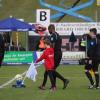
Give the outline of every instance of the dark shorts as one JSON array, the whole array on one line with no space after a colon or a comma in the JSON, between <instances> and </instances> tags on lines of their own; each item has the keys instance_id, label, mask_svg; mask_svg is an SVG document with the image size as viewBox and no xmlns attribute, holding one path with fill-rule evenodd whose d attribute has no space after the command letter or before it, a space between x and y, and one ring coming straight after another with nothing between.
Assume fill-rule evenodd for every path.
<instances>
[{"instance_id":1,"label":"dark shorts","mask_svg":"<svg viewBox=\"0 0 100 100\"><path fill-rule=\"evenodd\" d=\"M62 58L62 52L61 51L58 51L54 52L54 68L56 69L59 65Z\"/></svg>"},{"instance_id":2,"label":"dark shorts","mask_svg":"<svg viewBox=\"0 0 100 100\"><path fill-rule=\"evenodd\" d=\"M92 69L94 71L98 71L99 63L97 61L93 61L92 64L86 64L85 66L85 70L91 70Z\"/></svg>"}]
</instances>

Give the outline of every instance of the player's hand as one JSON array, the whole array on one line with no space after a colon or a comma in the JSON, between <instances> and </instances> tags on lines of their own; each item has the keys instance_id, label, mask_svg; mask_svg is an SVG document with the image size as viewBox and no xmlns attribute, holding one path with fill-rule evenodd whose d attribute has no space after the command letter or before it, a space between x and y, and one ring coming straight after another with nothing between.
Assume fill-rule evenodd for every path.
<instances>
[{"instance_id":1,"label":"player's hand","mask_svg":"<svg viewBox=\"0 0 100 100\"><path fill-rule=\"evenodd\" d=\"M37 66L37 64L38 63L34 62L34 66Z\"/></svg>"}]
</instances>

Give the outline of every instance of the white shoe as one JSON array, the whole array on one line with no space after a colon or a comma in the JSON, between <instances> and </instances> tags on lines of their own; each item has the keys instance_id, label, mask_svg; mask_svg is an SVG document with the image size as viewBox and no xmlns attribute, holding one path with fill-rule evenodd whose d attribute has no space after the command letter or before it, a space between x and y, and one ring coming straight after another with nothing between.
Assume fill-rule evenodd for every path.
<instances>
[{"instance_id":1,"label":"white shoe","mask_svg":"<svg viewBox=\"0 0 100 100\"><path fill-rule=\"evenodd\" d=\"M97 85L96 89L99 89L100 87L98 86Z\"/></svg>"},{"instance_id":2,"label":"white shoe","mask_svg":"<svg viewBox=\"0 0 100 100\"><path fill-rule=\"evenodd\" d=\"M94 85L91 85L87 88L89 89L93 89L94 87Z\"/></svg>"}]
</instances>

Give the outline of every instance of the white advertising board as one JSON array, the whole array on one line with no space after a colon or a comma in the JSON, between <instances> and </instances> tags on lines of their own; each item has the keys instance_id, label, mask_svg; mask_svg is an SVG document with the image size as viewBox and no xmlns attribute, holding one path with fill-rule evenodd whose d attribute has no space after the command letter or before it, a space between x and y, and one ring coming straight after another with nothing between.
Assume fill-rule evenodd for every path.
<instances>
[{"instance_id":1,"label":"white advertising board","mask_svg":"<svg viewBox=\"0 0 100 100\"><path fill-rule=\"evenodd\" d=\"M80 36L78 35L82 35L88 33L89 33L89 29L92 28L97 28L97 32L100 33L100 22L96 23L97 22L92 23L51 23L55 25L56 29L57 32L61 35L70 35L72 32L73 31L75 35ZM29 35L38 35L33 32L29 32ZM45 33L49 35L48 31L45 31L47 32ZM47 25L44 27L49 27ZM45 24L44 23L44 25L45 25Z\"/></svg>"},{"instance_id":2,"label":"white advertising board","mask_svg":"<svg viewBox=\"0 0 100 100\"><path fill-rule=\"evenodd\" d=\"M89 29L92 28L97 28L98 33L100 33L100 23L57 23L55 25L56 27L56 31L61 35L70 35L72 31L73 31L75 35L82 35L88 33L89 33Z\"/></svg>"}]
</instances>

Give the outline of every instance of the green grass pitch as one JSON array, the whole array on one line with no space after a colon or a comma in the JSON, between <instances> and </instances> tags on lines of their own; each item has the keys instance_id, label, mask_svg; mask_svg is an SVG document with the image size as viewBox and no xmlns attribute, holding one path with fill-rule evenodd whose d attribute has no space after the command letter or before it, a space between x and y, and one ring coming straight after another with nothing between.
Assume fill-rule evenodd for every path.
<instances>
[{"instance_id":1,"label":"green grass pitch","mask_svg":"<svg viewBox=\"0 0 100 100\"><path fill-rule=\"evenodd\" d=\"M39 67L38 70L37 81L35 82L30 81L32 80L26 79L25 82L26 88L18 88L16 89L11 87L11 85L8 86L4 88L0 89L0 100L99 100L100 98L100 91L99 89L97 90L94 89L92 90L87 89L89 83L86 77L85 78L84 70L84 66L74 65L62 65L56 70L59 72L64 76L70 80L70 82L68 86L65 90L62 90L63 85L61 81L59 80L57 80L57 90L53 92L52 93L49 89L50 85L50 81L49 80L46 86L47 89L44 91L39 90L38 87L42 82L43 77L43 73L44 71L42 67ZM4 83L12 78L17 74L19 73L23 73L24 71L28 69L28 66L9 66L5 67L3 66L0 70L0 85ZM14 84L13 82L12 84Z\"/></svg>"}]
</instances>

